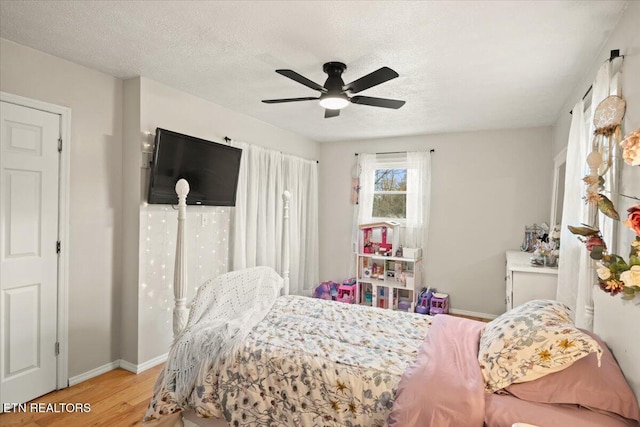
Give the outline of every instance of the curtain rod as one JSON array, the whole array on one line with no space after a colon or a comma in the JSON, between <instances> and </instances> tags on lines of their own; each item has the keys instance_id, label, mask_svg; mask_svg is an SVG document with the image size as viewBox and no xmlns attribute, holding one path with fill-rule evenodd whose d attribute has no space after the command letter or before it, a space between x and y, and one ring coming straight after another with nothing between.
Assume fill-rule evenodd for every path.
<instances>
[{"instance_id":1,"label":"curtain rod","mask_svg":"<svg viewBox=\"0 0 640 427\"><path fill-rule=\"evenodd\" d=\"M407 151L396 151L394 152L381 152L371 153L374 154L400 154L407 153ZM430 149L429 151L430 153L434 153L435 151L435 149ZM358 156L359 154L360 153L355 153L355 156Z\"/></svg>"},{"instance_id":2,"label":"curtain rod","mask_svg":"<svg viewBox=\"0 0 640 427\"><path fill-rule=\"evenodd\" d=\"M624 58L624 55L620 55L620 51L621 50L617 49L615 50L611 50L610 53L610 57L606 60L610 62L611 62L617 58L619 57ZM589 86L589 87L582 98L583 101L593 89L593 84ZM572 110L571 109L570 114L572 114Z\"/></svg>"},{"instance_id":3,"label":"curtain rod","mask_svg":"<svg viewBox=\"0 0 640 427\"><path fill-rule=\"evenodd\" d=\"M225 136L224 139L225 142L230 143L232 139L227 136ZM319 161L317 160L315 160L318 165L319 163ZM283 151L281 151L279 152L282 154L285 154L281 152ZM312 159L311 161L313 161Z\"/></svg>"}]
</instances>

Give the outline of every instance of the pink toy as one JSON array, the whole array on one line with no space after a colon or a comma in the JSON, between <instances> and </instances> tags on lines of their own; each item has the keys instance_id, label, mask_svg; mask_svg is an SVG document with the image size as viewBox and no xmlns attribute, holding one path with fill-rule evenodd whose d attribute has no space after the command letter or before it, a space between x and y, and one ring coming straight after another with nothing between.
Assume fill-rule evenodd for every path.
<instances>
[{"instance_id":1,"label":"pink toy","mask_svg":"<svg viewBox=\"0 0 640 427\"><path fill-rule=\"evenodd\" d=\"M317 286L314 291L313 297L318 298L329 300L335 299L336 294L337 296L337 290L340 284L330 281L326 281Z\"/></svg>"},{"instance_id":2,"label":"pink toy","mask_svg":"<svg viewBox=\"0 0 640 427\"><path fill-rule=\"evenodd\" d=\"M449 298L448 294L440 293L434 293L431 298L429 314L433 315L438 314L449 314Z\"/></svg>"},{"instance_id":3,"label":"pink toy","mask_svg":"<svg viewBox=\"0 0 640 427\"><path fill-rule=\"evenodd\" d=\"M336 299L338 301L348 303L355 303L356 299L356 283L350 284L346 284L342 283L338 288L338 295Z\"/></svg>"}]
</instances>

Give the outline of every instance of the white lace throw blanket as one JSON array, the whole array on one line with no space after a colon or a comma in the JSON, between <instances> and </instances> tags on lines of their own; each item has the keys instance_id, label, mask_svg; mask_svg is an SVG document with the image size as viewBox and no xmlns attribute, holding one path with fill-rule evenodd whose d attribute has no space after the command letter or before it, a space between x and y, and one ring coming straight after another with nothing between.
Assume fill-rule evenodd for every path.
<instances>
[{"instance_id":1,"label":"white lace throw blanket","mask_svg":"<svg viewBox=\"0 0 640 427\"><path fill-rule=\"evenodd\" d=\"M227 357L233 354L252 328L266 316L278 296L284 281L271 267L255 267L243 270L230 272L205 282L199 289L193 301L186 327L175 340L170 351L164 374L164 380L167 390L174 391L176 400L180 405L184 404L191 393L199 373L215 367Z\"/></svg>"}]
</instances>

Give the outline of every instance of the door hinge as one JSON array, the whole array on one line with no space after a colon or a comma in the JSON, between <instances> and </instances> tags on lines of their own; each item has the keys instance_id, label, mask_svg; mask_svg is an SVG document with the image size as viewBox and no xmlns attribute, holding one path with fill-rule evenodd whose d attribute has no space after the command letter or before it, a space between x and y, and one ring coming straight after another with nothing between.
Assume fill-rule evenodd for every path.
<instances>
[{"instance_id":1,"label":"door hinge","mask_svg":"<svg viewBox=\"0 0 640 427\"><path fill-rule=\"evenodd\" d=\"M56 342L55 345L55 350L54 348L55 354L55 356L58 356L60 352L60 347L59 342Z\"/></svg>"},{"instance_id":2,"label":"door hinge","mask_svg":"<svg viewBox=\"0 0 640 427\"><path fill-rule=\"evenodd\" d=\"M58 142L58 151L61 152L62 150L62 139L63 138L59 137Z\"/></svg>"},{"instance_id":3,"label":"door hinge","mask_svg":"<svg viewBox=\"0 0 640 427\"><path fill-rule=\"evenodd\" d=\"M59 254L60 254L61 250L61 243L62 242L58 241L56 243L56 253Z\"/></svg>"}]
</instances>

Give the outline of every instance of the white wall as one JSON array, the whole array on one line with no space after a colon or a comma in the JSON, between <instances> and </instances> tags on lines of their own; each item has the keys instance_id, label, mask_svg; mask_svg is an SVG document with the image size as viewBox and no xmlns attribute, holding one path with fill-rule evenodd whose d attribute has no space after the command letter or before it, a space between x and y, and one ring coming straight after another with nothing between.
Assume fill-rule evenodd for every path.
<instances>
[{"instance_id":1,"label":"white wall","mask_svg":"<svg viewBox=\"0 0 640 427\"><path fill-rule=\"evenodd\" d=\"M427 284L450 294L452 307L456 309L492 314L501 314L505 309L505 250L519 248L523 237L524 225L549 221L552 170L551 157L551 127L431 135L348 142L325 143L321 144L320 171L320 276L322 280L343 280L349 271L352 207L349 202L351 169L355 161L354 153L435 149L432 159L432 193L431 219L425 268Z\"/></svg>"},{"instance_id":2,"label":"white wall","mask_svg":"<svg viewBox=\"0 0 640 427\"><path fill-rule=\"evenodd\" d=\"M141 194L140 171L143 156L139 145L123 143L122 159L124 184L123 189L123 222L122 257L123 261L121 307L121 358L131 363L138 364L138 323L139 243L139 231L140 225L139 210ZM140 126L140 77L124 81L123 112L123 141L135 141L141 139Z\"/></svg>"},{"instance_id":3,"label":"white wall","mask_svg":"<svg viewBox=\"0 0 640 427\"><path fill-rule=\"evenodd\" d=\"M140 150L143 143L152 141L145 134L154 134L157 127L163 128L222 143L225 136L296 155L307 159L317 159L319 155L318 144L305 138L148 79L139 78L139 104L140 117L137 136L135 130L126 133L124 150ZM172 318L173 296L172 289L176 231L176 211L165 205L145 205L149 168L140 168L141 163L133 161L131 168L137 168L140 183L139 192L139 241L131 243L138 246L139 259L138 280L135 285L138 290L138 337L137 362L142 363L166 353L172 338ZM228 271L229 267L228 241L230 220L233 208L217 207L188 206L187 233L189 256L188 271L189 281L187 300L193 296L196 288L206 279ZM125 83L125 97L129 96L129 82ZM125 288L131 290L132 282L127 280ZM135 82L130 85L133 92L138 89ZM126 221L136 222L136 218L127 217ZM206 217L208 225L203 225L202 216Z\"/></svg>"},{"instance_id":4,"label":"white wall","mask_svg":"<svg viewBox=\"0 0 640 427\"><path fill-rule=\"evenodd\" d=\"M0 90L11 93L71 108L70 219L69 330L69 375L74 376L110 362L119 358L119 326L121 263L120 253L122 228L122 81L107 75L0 38Z\"/></svg>"}]
</instances>

